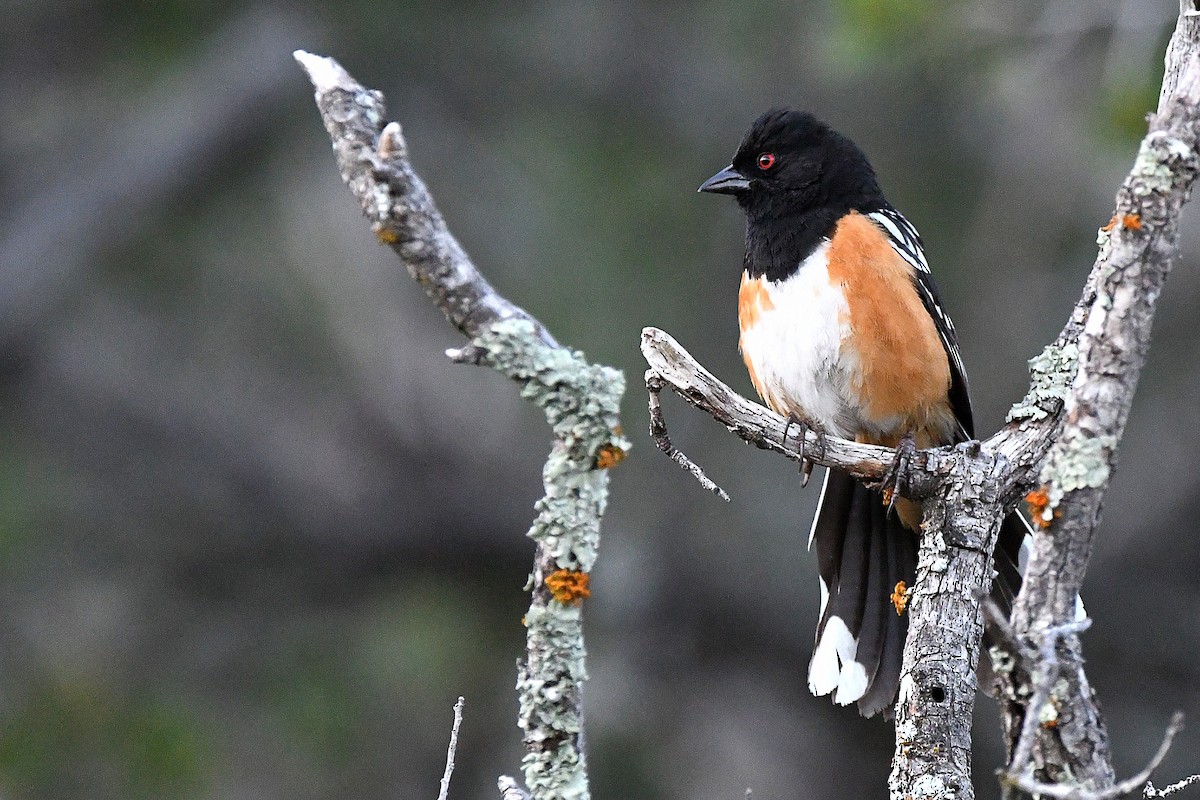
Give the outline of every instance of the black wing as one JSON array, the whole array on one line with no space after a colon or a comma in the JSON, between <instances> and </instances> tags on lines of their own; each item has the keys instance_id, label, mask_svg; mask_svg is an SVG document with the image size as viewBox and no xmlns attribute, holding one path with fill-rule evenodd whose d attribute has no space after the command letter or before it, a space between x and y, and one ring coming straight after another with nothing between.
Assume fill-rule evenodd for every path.
<instances>
[{"instance_id":1,"label":"black wing","mask_svg":"<svg viewBox=\"0 0 1200 800\"><path fill-rule=\"evenodd\" d=\"M886 234L893 249L913 267L913 280L923 304L933 320L940 339L948 356L951 372L950 402L964 439L974 438L973 420L966 371L961 356L953 323L946 313L925 257L920 235L909 221L899 212L888 206L867 214Z\"/></svg>"}]
</instances>

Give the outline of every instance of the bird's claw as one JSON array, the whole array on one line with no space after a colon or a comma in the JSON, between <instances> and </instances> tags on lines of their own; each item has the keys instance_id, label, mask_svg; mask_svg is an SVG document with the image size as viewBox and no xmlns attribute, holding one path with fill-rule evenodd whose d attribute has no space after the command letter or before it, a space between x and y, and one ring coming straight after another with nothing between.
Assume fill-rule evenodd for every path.
<instances>
[{"instance_id":1,"label":"bird's claw","mask_svg":"<svg viewBox=\"0 0 1200 800\"><path fill-rule=\"evenodd\" d=\"M901 477L905 475L917 450L913 434L909 432L904 434L896 445L894 457L882 483L882 491L888 514L892 514L899 491Z\"/></svg>"},{"instance_id":2,"label":"bird's claw","mask_svg":"<svg viewBox=\"0 0 1200 800\"><path fill-rule=\"evenodd\" d=\"M825 434L821 429L796 413L789 413L786 419L783 440L786 445L791 426L796 425L799 429L799 440L797 449L800 466L799 470L802 479L801 488L807 486L814 465L812 461L807 458L806 449L806 437L808 432L813 432L817 437L822 456L825 452Z\"/></svg>"}]
</instances>

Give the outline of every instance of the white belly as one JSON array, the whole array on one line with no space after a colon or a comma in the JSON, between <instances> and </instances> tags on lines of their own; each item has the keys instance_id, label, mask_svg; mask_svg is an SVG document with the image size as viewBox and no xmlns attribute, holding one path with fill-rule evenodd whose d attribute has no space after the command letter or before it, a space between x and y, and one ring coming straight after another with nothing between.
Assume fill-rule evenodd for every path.
<instances>
[{"instance_id":1,"label":"white belly","mask_svg":"<svg viewBox=\"0 0 1200 800\"><path fill-rule=\"evenodd\" d=\"M842 347L849 332L849 310L840 286L830 285L826 259L829 243L823 243L790 278L775 283L762 278L762 291L757 293L757 313L743 314L741 344L742 354L765 401L779 413L795 413L818 425L831 434L851 438L856 434L857 415L849 400L856 395L849 390L854 356ZM750 279L743 275L743 292Z\"/></svg>"}]
</instances>

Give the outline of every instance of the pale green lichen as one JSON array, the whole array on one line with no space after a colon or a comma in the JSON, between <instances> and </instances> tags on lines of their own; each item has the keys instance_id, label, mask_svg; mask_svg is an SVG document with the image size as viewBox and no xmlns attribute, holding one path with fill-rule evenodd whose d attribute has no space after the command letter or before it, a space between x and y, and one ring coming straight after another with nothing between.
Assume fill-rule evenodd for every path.
<instances>
[{"instance_id":1,"label":"pale green lichen","mask_svg":"<svg viewBox=\"0 0 1200 800\"><path fill-rule=\"evenodd\" d=\"M1035 421L1043 419L1048 415L1047 409L1060 405L1065 401L1068 389L1076 373L1078 362L1078 348L1073 342L1061 346L1049 345L1037 356L1028 361L1031 378L1030 387L1025 397L1010 409L1006 421L1029 420Z\"/></svg>"},{"instance_id":2,"label":"pale green lichen","mask_svg":"<svg viewBox=\"0 0 1200 800\"><path fill-rule=\"evenodd\" d=\"M578 734L582 726L577 715L565 713L561 709L562 701L569 698L587 678L582 632L581 608L553 602L531 608L526 616L531 648L540 654L536 674L523 664L518 676L519 704L519 723L532 741L542 742L559 734Z\"/></svg>"},{"instance_id":3,"label":"pale green lichen","mask_svg":"<svg viewBox=\"0 0 1200 800\"><path fill-rule=\"evenodd\" d=\"M607 444L628 451L631 443L615 431L619 430L619 404L624 391L623 373L608 367L589 364L579 352L544 344L535 336L533 324L525 320L506 320L493 325L473 342L486 353L485 362L522 384L521 395L543 409L554 433L554 445L543 469L545 496L534 505L538 514L528 535L554 556L558 568L589 572L595 560L599 537L599 524L607 499L607 471L594 469L597 452Z\"/></svg>"},{"instance_id":4,"label":"pale green lichen","mask_svg":"<svg viewBox=\"0 0 1200 800\"><path fill-rule=\"evenodd\" d=\"M542 568L551 560L557 568L588 573L595 562L599 541L599 525L607 500L608 470L597 468L597 458L604 448L627 451L631 445L619 432L619 405L624 389L624 377L618 370L589 364L579 352L544 344L530 321L513 319L493 324L472 343L484 353L482 361L522 384L521 395L543 409L554 433L553 447L543 470L545 495L535 505L537 514L528 535L538 543ZM526 616L528 660L518 672L519 720L528 750L522 762L526 786L535 800L586 800L589 796L585 755L580 745L582 726L580 703L582 684L587 678L580 606L562 604L540 591L531 578L534 600Z\"/></svg>"},{"instance_id":5,"label":"pale green lichen","mask_svg":"<svg viewBox=\"0 0 1200 800\"><path fill-rule=\"evenodd\" d=\"M1104 488L1111 473L1110 458L1117 444L1116 437L1108 435L1090 437L1075 429L1067 429L1050 450L1040 475L1042 483L1049 486L1050 508L1057 507L1066 493L1086 488Z\"/></svg>"},{"instance_id":6,"label":"pale green lichen","mask_svg":"<svg viewBox=\"0 0 1200 800\"><path fill-rule=\"evenodd\" d=\"M537 662L519 667L517 686L519 701L519 725L525 732L526 743L530 748L522 762L526 786L534 798L586 798L588 794L586 760L577 740L583 725L578 710L580 687L587 678L583 643L581 608L552 602L531 607L526 617L529 633L529 651L538 654Z\"/></svg>"},{"instance_id":7,"label":"pale green lichen","mask_svg":"<svg viewBox=\"0 0 1200 800\"><path fill-rule=\"evenodd\" d=\"M988 655L993 672L1000 674L1009 674L1017 666L1017 662L1011 653L1005 649L994 645L988 648Z\"/></svg>"},{"instance_id":8,"label":"pale green lichen","mask_svg":"<svg viewBox=\"0 0 1200 800\"><path fill-rule=\"evenodd\" d=\"M1142 192L1147 194L1155 190L1166 189L1179 180L1180 172L1176 167L1176 162L1194 159L1196 154L1187 143L1163 131L1156 131L1144 138L1130 173L1135 183L1143 186Z\"/></svg>"}]
</instances>

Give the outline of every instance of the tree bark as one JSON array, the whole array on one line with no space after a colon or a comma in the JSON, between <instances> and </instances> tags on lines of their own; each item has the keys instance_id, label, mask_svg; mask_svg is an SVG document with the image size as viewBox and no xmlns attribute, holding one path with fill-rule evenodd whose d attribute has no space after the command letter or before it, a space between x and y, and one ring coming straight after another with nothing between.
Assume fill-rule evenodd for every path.
<instances>
[{"instance_id":1,"label":"tree bark","mask_svg":"<svg viewBox=\"0 0 1200 800\"><path fill-rule=\"evenodd\" d=\"M1117 463L1117 451L1148 349L1155 306L1177 252L1178 218L1200 168L1197 152L1200 123L1200 24L1185 10L1169 46L1162 98L1131 172L1118 193L1112 221L1099 233L1100 250L1080 307L1086 310L1076 342L1077 370L1065 399L1064 423L1039 475L1048 501L1041 513L1045 533L1035 537L1033 554L1011 620L1015 636L1027 647L1036 649L1048 631L1072 619L1101 517L1101 502ZM1010 764L1010 774L1030 772L1040 783L1070 782L1087 789L1102 790L1115 784L1106 726L1083 669L1082 651L1077 635L1067 635L1058 642L1059 684L1043 708L1027 709L1028 679L1013 678L1031 670L998 671L1005 710L1005 727L1011 756L1026 714L1035 713L1045 722L1036 729L1031 764Z\"/></svg>"},{"instance_id":2,"label":"tree bark","mask_svg":"<svg viewBox=\"0 0 1200 800\"><path fill-rule=\"evenodd\" d=\"M581 353L560 346L537 319L497 293L476 269L446 225L424 185L411 166L399 123L387 123L382 94L357 84L334 60L299 51L295 55L308 74L343 178L362 207L379 241L392 246L409 272L452 323L472 341L464 348L447 352L456 362L488 365L521 384L521 395L543 409L554 433L552 450L543 470L545 496L536 503L537 516L528 534L538 545L529 585L533 599L523 622L527 629L526 659L518 673L519 717L527 752L522 764L527 788L535 800L587 799L589 792L583 737L582 687L586 677L581 603L589 596L588 577L598 553L600 521L607 501L608 468L619 463L628 447L617 418L625 380L617 369L589 364ZM526 795L510 778L502 778L498 786L505 797Z\"/></svg>"}]
</instances>

